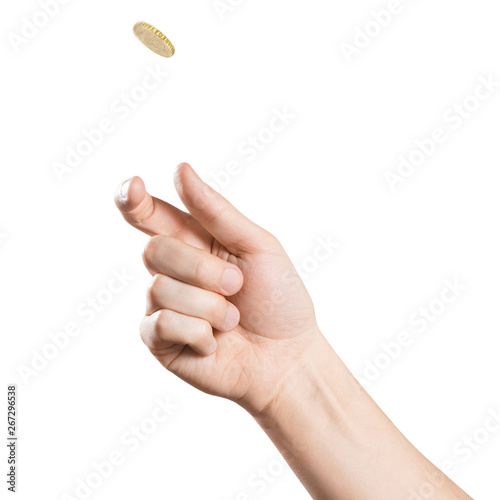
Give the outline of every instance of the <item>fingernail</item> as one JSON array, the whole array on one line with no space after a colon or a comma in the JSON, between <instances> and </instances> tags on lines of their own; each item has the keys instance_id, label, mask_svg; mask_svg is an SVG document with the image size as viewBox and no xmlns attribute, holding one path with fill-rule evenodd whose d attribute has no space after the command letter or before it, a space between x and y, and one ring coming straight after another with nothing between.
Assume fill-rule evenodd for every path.
<instances>
[{"instance_id":1,"label":"fingernail","mask_svg":"<svg viewBox=\"0 0 500 500\"><path fill-rule=\"evenodd\" d=\"M212 342L208 350L209 352L208 356L209 355L214 354L217 349L218 344L216 339L214 337Z\"/></svg>"},{"instance_id":2,"label":"fingernail","mask_svg":"<svg viewBox=\"0 0 500 500\"><path fill-rule=\"evenodd\" d=\"M222 331L228 331L234 328L238 325L239 321L239 312L237 308L231 303L228 302L228 308Z\"/></svg>"},{"instance_id":3,"label":"fingernail","mask_svg":"<svg viewBox=\"0 0 500 500\"><path fill-rule=\"evenodd\" d=\"M129 178L122 183L120 190L120 196L125 200L126 200L128 196L128 192L130 184L132 178Z\"/></svg>"},{"instance_id":4,"label":"fingernail","mask_svg":"<svg viewBox=\"0 0 500 500\"><path fill-rule=\"evenodd\" d=\"M228 295L233 295L238 291L240 287L241 279L240 274L236 270L232 269L226 269L223 274L221 284L221 288L224 293Z\"/></svg>"}]
</instances>

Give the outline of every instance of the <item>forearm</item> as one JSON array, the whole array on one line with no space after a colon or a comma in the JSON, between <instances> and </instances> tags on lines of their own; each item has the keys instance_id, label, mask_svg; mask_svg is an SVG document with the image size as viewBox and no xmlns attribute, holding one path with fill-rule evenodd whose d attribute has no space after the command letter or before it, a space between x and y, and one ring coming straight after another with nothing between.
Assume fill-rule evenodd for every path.
<instances>
[{"instance_id":1,"label":"forearm","mask_svg":"<svg viewBox=\"0 0 500 500\"><path fill-rule=\"evenodd\" d=\"M411 445L364 390L341 361L323 336L319 336L318 344L312 348L307 359L288 373L275 400L263 413L253 416L272 440L314 499L323 500L401 500L405 499L418 500L420 496L411 495L424 486L423 492L428 495L432 488L434 492L425 498L445 500L470 498Z\"/></svg>"}]
</instances>

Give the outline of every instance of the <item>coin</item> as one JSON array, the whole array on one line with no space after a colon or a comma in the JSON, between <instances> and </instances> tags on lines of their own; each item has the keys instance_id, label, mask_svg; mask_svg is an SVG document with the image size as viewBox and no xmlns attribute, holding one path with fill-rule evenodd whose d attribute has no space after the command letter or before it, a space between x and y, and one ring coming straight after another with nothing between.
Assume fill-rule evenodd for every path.
<instances>
[{"instance_id":1,"label":"coin","mask_svg":"<svg viewBox=\"0 0 500 500\"><path fill-rule=\"evenodd\" d=\"M167 37L160 31L148 23L142 22L137 22L133 29L134 33L137 37L144 45L157 54L164 57L170 57L174 55L175 49L173 45Z\"/></svg>"}]
</instances>

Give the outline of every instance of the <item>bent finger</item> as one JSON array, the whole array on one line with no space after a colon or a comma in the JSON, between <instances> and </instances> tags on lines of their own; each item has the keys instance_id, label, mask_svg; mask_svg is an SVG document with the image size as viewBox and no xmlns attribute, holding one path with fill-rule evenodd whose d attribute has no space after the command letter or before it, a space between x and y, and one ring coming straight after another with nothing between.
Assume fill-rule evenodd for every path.
<instances>
[{"instance_id":1,"label":"bent finger","mask_svg":"<svg viewBox=\"0 0 500 500\"><path fill-rule=\"evenodd\" d=\"M147 299L146 314L150 315L161 309L169 309L179 313L206 320L216 329L220 331L230 331L238 325L240 317L238 309L220 294L189 285L183 282L161 274L156 274L147 290Z\"/></svg>"},{"instance_id":2,"label":"bent finger","mask_svg":"<svg viewBox=\"0 0 500 500\"><path fill-rule=\"evenodd\" d=\"M153 352L168 348L174 345L188 346L198 353L204 356L208 356L214 353L217 347L217 341L213 335L213 331L211 325L207 321L181 314L171 310L165 309L161 309L150 316L146 316L141 323L140 331L142 340L147 346Z\"/></svg>"},{"instance_id":3,"label":"bent finger","mask_svg":"<svg viewBox=\"0 0 500 500\"><path fill-rule=\"evenodd\" d=\"M144 262L151 274L163 274L192 285L228 296L233 295L239 291L243 284L243 274L237 266L211 254L168 236L155 236L150 239L143 253Z\"/></svg>"}]
</instances>

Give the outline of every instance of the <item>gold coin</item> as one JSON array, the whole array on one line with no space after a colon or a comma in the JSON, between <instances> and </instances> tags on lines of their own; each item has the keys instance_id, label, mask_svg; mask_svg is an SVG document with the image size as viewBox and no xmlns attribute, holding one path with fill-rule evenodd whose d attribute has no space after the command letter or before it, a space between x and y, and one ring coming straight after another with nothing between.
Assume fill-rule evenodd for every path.
<instances>
[{"instance_id":1,"label":"gold coin","mask_svg":"<svg viewBox=\"0 0 500 500\"><path fill-rule=\"evenodd\" d=\"M174 55L175 49L173 45L167 37L159 30L145 22L137 22L133 29L136 36L144 45L157 54L164 57L170 57Z\"/></svg>"}]
</instances>

